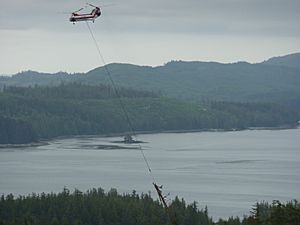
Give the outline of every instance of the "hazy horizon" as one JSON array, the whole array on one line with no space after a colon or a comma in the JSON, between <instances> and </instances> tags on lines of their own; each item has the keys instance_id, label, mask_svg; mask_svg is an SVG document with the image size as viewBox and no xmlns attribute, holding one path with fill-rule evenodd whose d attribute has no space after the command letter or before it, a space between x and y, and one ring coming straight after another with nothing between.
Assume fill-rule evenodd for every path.
<instances>
[{"instance_id":1,"label":"hazy horizon","mask_svg":"<svg viewBox=\"0 0 300 225\"><path fill-rule=\"evenodd\" d=\"M102 14L94 23L90 23L105 59L107 63L115 62L154 66L161 65L172 60L195 61L215 61L223 63L242 61L253 63L260 62L272 57L300 52L300 21L300 2L296 0L288 0L283 2L279 0L247 0L243 1L233 0L220 1L196 0L181 1L169 0L162 2L154 0L129 0L125 3L118 0L112 1L91 1L96 5L114 4L110 6L102 8ZM99 59L98 54L85 23L78 23L74 25L68 21L71 12L83 7L86 3L81 0L68 1L26 0L10 0L2 3L2 11L0 19L1 60L2 64L0 74L14 74L21 71L32 70L52 73L57 71L76 72L86 72L103 64ZM86 13L91 9L85 8Z\"/></svg>"},{"instance_id":2,"label":"hazy horizon","mask_svg":"<svg viewBox=\"0 0 300 225\"><path fill-rule=\"evenodd\" d=\"M127 64L139 66L143 66L158 67L163 66L173 61L193 62L211 62L225 64L232 64L242 62L251 63L249 64L261 63L275 57L280 57L288 55L297 54L299 54L299 52L293 52L295 53L291 53L284 55L276 56L272 56L269 58L267 58L257 62L251 62L243 60L241 60L230 62L223 62L210 60L206 61L198 60L181 60L179 59L175 60L171 60L158 65L157 65L137 64L128 62L111 62L106 64L106 65L113 64ZM30 71L34 72L52 74L60 73L77 74L82 73L86 73L97 68L102 67L105 65L101 65L96 67L88 69L87 71L61 71L63 70L57 71L40 71L32 69L18 71L18 72L11 74L4 74L0 72L0 76L13 76L13 75L21 73Z\"/></svg>"}]
</instances>

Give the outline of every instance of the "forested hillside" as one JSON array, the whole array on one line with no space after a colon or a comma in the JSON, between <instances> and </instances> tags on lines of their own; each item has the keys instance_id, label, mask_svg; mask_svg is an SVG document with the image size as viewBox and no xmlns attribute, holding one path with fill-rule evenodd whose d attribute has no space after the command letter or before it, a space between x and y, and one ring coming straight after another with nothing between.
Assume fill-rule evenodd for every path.
<instances>
[{"instance_id":1,"label":"forested hillside","mask_svg":"<svg viewBox=\"0 0 300 225\"><path fill-rule=\"evenodd\" d=\"M30 71L24 71L16 74L10 77L11 76L0 76L0 87L7 86L18 86L25 87L38 85L41 86L41 85L46 86L52 86L59 85L63 82L72 82L80 77L85 74L76 73L74 74L69 74L64 72L60 72L52 74L50 73L44 73L28 70Z\"/></svg>"},{"instance_id":2,"label":"forested hillside","mask_svg":"<svg viewBox=\"0 0 300 225\"><path fill-rule=\"evenodd\" d=\"M0 225L61 225L65 224L72 225L149 225L157 224L164 225L171 225L170 221L164 209L160 203L152 198L150 194L145 194L139 195L134 191L130 194L119 194L114 188L107 193L102 189L92 189L85 193L75 190L72 194L66 187L61 193L41 194L33 194L29 196L20 196L16 198L12 195L6 196L2 195L0 201ZM228 219L219 219L219 222L214 223L209 216L209 209L205 208L200 210L197 203L188 204L182 199L175 198L170 205L169 211L172 218L179 225L211 225L215 224L219 225L299 225L300 217L300 204L296 201L290 202L285 204L275 200L274 204L263 203L257 203L252 210L251 215L244 218L232 217Z\"/></svg>"},{"instance_id":3,"label":"forested hillside","mask_svg":"<svg viewBox=\"0 0 300 225\"><path fill-rule=\"evenodd\" d=\"M122 86L143 90L160 91L167 96L185 100L200 101L205 99L221 101L248 102L285 102L300 98L300 68L294 68L261 64L251 64L243 62L231 64L227 64L200 62L187 62L177 61L168 63L161 67L149 68L151 67L140 67L132 65L112 64L108 67L116 83ZM82 80L88 83L97 82L101 83L108 82L103 68L98 68L86 74L88 75Z\"/></svg>"},{"instance_id":4,"label":"forested hillside","mask_svg":"<svg viewBox=\"0 0 300 225\"><path fill-rule=\"evenodd\" d=\"M121 102L128 113L131 122L135 131L154 131L206 129L244 129L250 127L275 127L288 125L295 126L300 117L300 113L290 108L275 104L251 103L244 104L207 101L196 104L167 98L151 92L137 91L126 89L119 89L120 100L115 94L111 87L103 85L97 86L91 86L75 83L69 83L51 87L6 87L0 95L0 144L6 144L27 143L46 138L52 138L60 136L75 135L114 134L131 131L122 107Z\"/></svg>"},{"instance_id":5,"label":"forested hillside","mask_svg":"<svg viewBox=\"0 0 300 225\"><path fill-rule=\"evenodd\" d=\"M289 67L300 68L300 53L296 53L292 54L278 57L274 57L262 63L270 65L282 66Z\"/></svg>"},{"instance_id":6,"label":"forested hillside","mask_svg":"<svg viewBox=\"0 0 300 225\"><path fill-rule=\"evenodd\" d=\"M183 100L199 101L206 100L211 100L237 102L276 102L276 103L300 101L300 54L295 54L273 58L262 63L252 64L246 62L242 62L225 64L214 62L194 62L174 61L158 67L140 66L125 64L110 64L107 66L114 80L118 86L141 90L160 92L166 96ZM83 74L73 74L59 73L51 75L29 71L17 74L11 77L0 77L0 87L6 85L28 86L41 85L58 85L62 82L79 82L92 85L105 84L111 85L106 73L105 67L100 67Z\"/></svg>"}]
</instances>

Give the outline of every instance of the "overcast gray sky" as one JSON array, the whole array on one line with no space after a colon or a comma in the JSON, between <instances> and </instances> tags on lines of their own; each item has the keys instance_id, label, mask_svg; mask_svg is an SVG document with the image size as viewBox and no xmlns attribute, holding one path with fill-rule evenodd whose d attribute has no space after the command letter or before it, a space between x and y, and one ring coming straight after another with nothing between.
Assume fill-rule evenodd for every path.
<instances>
[{"instance_id":1,"label":"overcast gray sky","mask_svg":"<svg viewBox=\"0 0 300 225\"><path fill-rule=\"evenodd\" d=\"M102 8L102 15L91 26L107 63L114 62L132 63L142 65L161 65L171 60L189 60L231 62L240 61L259 62L270 57L300 52L300 0L152 0L105 0L101 1L93 0L91 4L100 5L114 4L110 6ZM85 5L85 0L1 0L0 25L0 74L11 74L30 69L45 72L65 71L70 72L84 72L102 65L85 23L81 22L74 25L68 21L69 15L62 12L70 12L80 8Z\"/></svg>"}]
</instances>

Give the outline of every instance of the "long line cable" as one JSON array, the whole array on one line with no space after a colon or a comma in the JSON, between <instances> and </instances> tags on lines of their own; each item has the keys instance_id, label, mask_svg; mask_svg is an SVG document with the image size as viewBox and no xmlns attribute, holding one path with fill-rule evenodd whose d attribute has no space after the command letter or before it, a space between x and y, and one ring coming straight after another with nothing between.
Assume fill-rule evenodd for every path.
<instances>
[{"instance_id":1,"label":"long line cable","mask_svg":"<svg viewBox=\"0 0 300 225\"><path fill-rule=\"evenodd\" d=\"M127 111L124 103L121 98L121 96L118 90L117 86L114 81L106 63L103 55L100 50L100 47L98 43L88 22L87 20L86 23L86 24L93 40L99 55L100 59L100 60L103 64L107 75L115 93L115 94L119 101L119 103L125 116L127 122L130 128L131 132L135 139L138 143L138 147L141 153L146 165L150 175L154 183L156 183L154 177L149 163L146 157L143 149L137 138L137 135L134 128L132 123L130 119L128 111Z\"/></svg>"},{"instance_id":2,"label":"long line cable","mask_svg":"<svg viewBox=\"0 0 300 225\"><path fill-rule=\"evenodd\" d=\"M114 81L106 63L103 55L100 50L100 47L96 39L88 22L87 20L86 22L87 26L93 40L98 52L100 59L102 62L107 75L115 93L115 94L119 101L119 103L125 116L127 122L130 128L132 134L138 143L138 147L141 153L147 167L149 174L151 177L153 182L152 182L159 196L160 201L161 201L172 224L173 225L178 225L175 219L170 213L169 208L165 202L165 198L162 194L160 187L157 186L156 182L149 163L144 153L144 151L142 147L137 138L137 135L130 119L128 111L126 109L124 102L123 102L120 94L119 93L117 86Z\"/></svg>"}]
</instances>

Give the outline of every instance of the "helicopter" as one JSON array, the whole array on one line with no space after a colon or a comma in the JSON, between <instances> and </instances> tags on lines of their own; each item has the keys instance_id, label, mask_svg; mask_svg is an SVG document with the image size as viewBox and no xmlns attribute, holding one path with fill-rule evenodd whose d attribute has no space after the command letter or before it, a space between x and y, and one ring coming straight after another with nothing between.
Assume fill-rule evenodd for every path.
<instances>
[{"instance_id":1,"label":"helicopter","mask_svg":"<svg viewBox=\"0 0 300 225\"><path fill-rule=\"evenodd\" d=\"M72 23L75 24L75 22L84 21L92 21L94 22L96 18L100 16L101 14L101 12L100 7L92 5L88 3L86 4L94 8L93 9L90 13L85 13L83 14L79 13L80 11L84 9L85 8L82 8L74 12L72 12L71 17L69 19L70 22L74 22Z\"/></svg>"}]
</instances>

